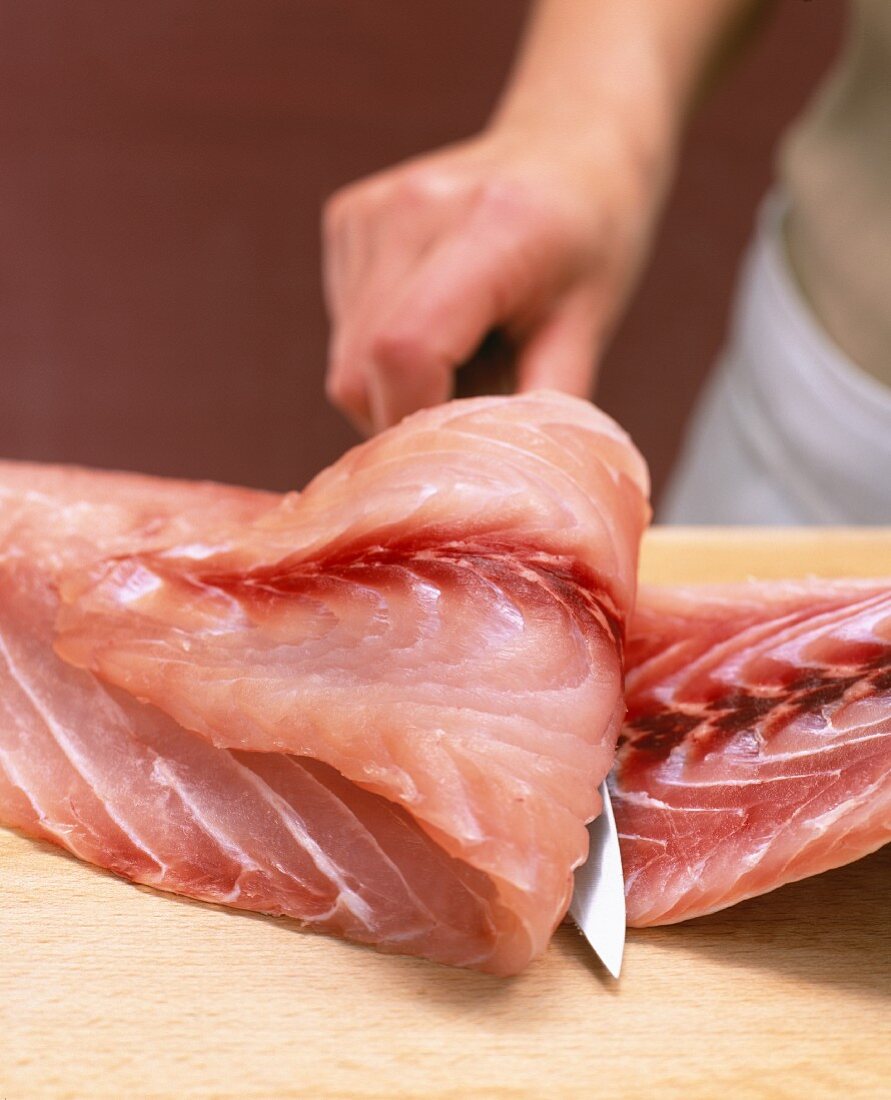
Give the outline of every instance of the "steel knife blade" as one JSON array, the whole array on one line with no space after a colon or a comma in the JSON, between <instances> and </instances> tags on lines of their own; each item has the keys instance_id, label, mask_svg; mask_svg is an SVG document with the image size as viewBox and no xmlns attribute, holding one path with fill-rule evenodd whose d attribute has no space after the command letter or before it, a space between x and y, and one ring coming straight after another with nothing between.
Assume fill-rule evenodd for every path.
<instances>
[{"instance_id":1,"label":"steel knife blade","mask_svg":"<svg viewBox=\"0 0 891 1100\"><path fill-rule=\"evenodd\" d=\"M613 978L619 977L625 943L626 921L624 882L618 835L606 781L598 789L604 803L602 813L588 825L590 846L588 859L576 872L570 913L587 940Z\"/></svg>"}]
</instances>

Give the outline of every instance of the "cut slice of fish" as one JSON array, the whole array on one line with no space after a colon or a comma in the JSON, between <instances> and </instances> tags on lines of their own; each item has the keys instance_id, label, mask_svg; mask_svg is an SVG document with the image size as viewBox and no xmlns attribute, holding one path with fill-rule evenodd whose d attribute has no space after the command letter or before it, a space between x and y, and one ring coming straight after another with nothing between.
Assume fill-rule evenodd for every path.
<instances>
[{"instance_id":1,"label":"cut slice of fish","mask_svg":"<svg viewBox=\"0 0 891 1100\"><path fill-rule=\"evenodd\" d=\"M0 598L23 628L43 608L34 648L6 663L17 713L0 728L7 793L0 787L0 816L38 833L53 804L53 838L102 866L185 893L297 917L359 940L499 973L514 973L540 954L568 905L573 871L588 851L585 824L600 811L596 789L609 767L623 711L621 641L634 594L638 542L648 514L644 462L614 423L584 402L551 394L460 402L419 414L347 455L298 495L279 500L245 491L155 483L142 479L95 482L85 472L70 493L63 473L44 471L42 491L26 474L9 473L1 522L7 563ZM171 800L171 821L193 831L194 849L214 852L196 876L153 824L160 797ZM48 608L63 596L56 647L83 696L51 706L61 664L49 651ZM95 691L119 710L117 723L103 720L104 749L89 757L101 734L83 731ZM22 737L42 737L36 758L53 761L43 776L22 781ZM15 603L29 576L48 585L30 610ZM381 849L387 866L360 874L362 845ZM33 708L34 675L46 688L42 712ZM105 758L121 761L113 777L101 771ZM307 798L319 816L299 824Z\"/></svg>"},{"instance_id":2,"label":"cut slice of fish","mask_svg":"<svg viewBox=\"0 0 891 1100\"><path fill-rule=\"evenodd\" d=\"M610 782L625 871L629 923L637 926L669 923L702 915L790 882L858 859L891 840L891 581L812 581L643 589L628 641L627 716Z\"/></svg>"}]
</instances>

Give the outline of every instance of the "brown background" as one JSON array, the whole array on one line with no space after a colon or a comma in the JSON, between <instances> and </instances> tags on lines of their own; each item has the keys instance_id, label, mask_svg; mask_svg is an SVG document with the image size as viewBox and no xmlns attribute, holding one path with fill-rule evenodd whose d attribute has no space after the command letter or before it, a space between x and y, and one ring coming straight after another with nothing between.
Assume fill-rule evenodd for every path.
<instances>
[{"instance_id":1,"label":"brown background","mask_svg":"<svg viewBox=\"0 0 891 1100\"><path fill-rule=\"evenodd\" d=\"M220 479L278 488L297 487L356 438L324 401L322 387L326 329L319 284L318 209L324 196L343 182L424 149L469 133L482 123L505 75L525 6L518 0L0 0L0 360L3 368L0 455ZM838 45L844 5L838 0L782 0L756 46L696 121L653 264L606 361L598 400L637 437L661 485L699 381L719 345L738 254L747 236L754 206L770 180L774 139L805 98Z\"/></svg>"}]
</instances>

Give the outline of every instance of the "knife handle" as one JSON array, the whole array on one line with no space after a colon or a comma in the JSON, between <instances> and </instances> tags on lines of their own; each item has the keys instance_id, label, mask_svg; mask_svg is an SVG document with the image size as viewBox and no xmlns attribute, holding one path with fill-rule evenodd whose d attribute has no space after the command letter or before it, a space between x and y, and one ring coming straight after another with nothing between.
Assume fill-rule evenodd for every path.
<instances>
[{"instance_id":1,"label":"knife handle","mask_svg":"<svg viewBox=\"0 0 891 1100\"><path fill-rule=\"evenodd\" d=\"M507 395L514 392L516 385L515 348L505 333L496 329L486 336L473 356L456 370L454 380L454 394L455 398L475 397L494 394Z\"/></svg>"}]
</instances>

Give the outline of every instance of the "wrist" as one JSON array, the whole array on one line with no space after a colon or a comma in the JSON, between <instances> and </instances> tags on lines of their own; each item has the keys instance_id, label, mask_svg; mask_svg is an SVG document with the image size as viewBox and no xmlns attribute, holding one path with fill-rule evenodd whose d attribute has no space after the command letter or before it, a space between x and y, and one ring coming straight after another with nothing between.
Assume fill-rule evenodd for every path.
<instances>
[{"instance_id":1,"label":"wrist","mask_svg":"<svg viewBox=\"0 0 891 1100\"><path fill-rule=\"evenodd\" d=\"M567 100L529 102L524 96L500 104L482 135L483 139L517 159L537 162L550 174L559 174L596 197L612 186L620 188L646 208L658 208L673 178L677 156L678 143L674 128L651 118L646 122L634 120L632 116L593 103L582 109Z\"/></svg>"}]
</instances>

